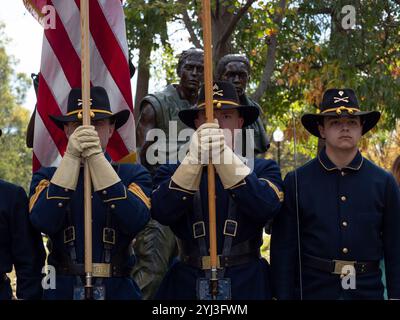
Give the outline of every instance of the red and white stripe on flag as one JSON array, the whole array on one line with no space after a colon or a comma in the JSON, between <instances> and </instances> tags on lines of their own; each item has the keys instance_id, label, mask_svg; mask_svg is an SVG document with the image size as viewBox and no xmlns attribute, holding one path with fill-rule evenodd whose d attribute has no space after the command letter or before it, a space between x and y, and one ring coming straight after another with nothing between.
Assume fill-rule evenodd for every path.
<instances>
[{"instance_id":1,"label":"red and white stripe on flag","mask_svg":"<svg viewBox=\"0 0 400 320\"><path fill-rule=\"evenodd\" d=\"M43 19L54 19L54 28L45 28L44 32L39 83L37 109L35 124L33 158L33 170L35 171L42 166L57 166L65 150L67 143L67 136L50 120L49 115L59 115L66 114L68 95L72 87L81 87L81 67L80 0L24 0L26 7L37 18L41 18L42 8L44 13L55 12L54 17L48 16ZM134 161L135 155L135 126L133 116L133 108L128 59L128 50L125 26L125 19L121 0L89 0L90 24L90 43L91 85L104 87L108 93L112 111L117 112L124 109L131 110L131 115L127 123L114 133L110 140L107 151L114 161ZM53 6L54 10L46 10L45 6Z\"/></svg>"}]
</instances>

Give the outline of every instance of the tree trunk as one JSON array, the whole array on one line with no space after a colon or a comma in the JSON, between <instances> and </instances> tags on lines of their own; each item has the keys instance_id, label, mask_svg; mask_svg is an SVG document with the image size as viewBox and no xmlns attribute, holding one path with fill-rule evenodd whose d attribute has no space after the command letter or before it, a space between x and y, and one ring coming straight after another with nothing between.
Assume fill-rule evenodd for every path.
<instances>
[{"instance_id":1,"label":"tree trunk","mask_svg":"<svg viewBox=\"0 0 400 320\"><path fill-rule=\"evenodd\" d=\"M231 33L226 39L221 39L224 35L225 31L231 20L233 16L232 13L228 12L226 7L221 5L220 12L212 16L212 31L213 39L212 37L213 47L213 60L217 62L223 56L232 52L232 47L231 42L232 37Z\"/></svg>"},{"instance_id":2,"label":"tree trunk","mask_svg":"<svg viewBox=\"0 0 400 320\"><path fill-rule=\"evenodd\" d=\"M246 14L251 6L256 0L247 0L246 2L238 11L234 12L231 4L228 4L228 1L221 1L217 0L215 5L215 9L212 13L212 21L213 43L213 60L218 62L221 57L232 52L232 35L237 25L237 24L244 14Z\"/></svg>"},{"instance_id":3,"label":"tree trunk","mask_svg":"<svg viewBox=\"0 0 400 320\"><path fill-rule=\"evenodd\" d=\"M275 68L276 62L276 51L278 43L277 38L277 33L273 33L271 36L267 52L266 64L265 64L262 77L258 87L252 97L258 104L263 95L270 85L273 72ZM277 11L273 20L276 26L278 31L281 25L287 4L287 0L280 0L279 6Z\"/></svg>"},{"instance_id":4,"label":"tree trunk","mask_svg":"<svg viewBox=\"0 0 400 320\"><path fill-rule=\"evenodd\" d=\"M135 121L137 122L139 115L139 109L140 103L144 96L146 96L148 92L149 83L150 75L150 57L152 49L152 42L146 42L148 43L143 43L141 47L140 46L139 57L138 70L136 92L134 110Z\"/></svg>"},{"instance_id":5,"label":"tree trunk","mask_svg":"<svg viewBox=\"0 0 400 320\"><path fill-rule=\"evenodd\" d=\"M276 62L277 37L277 35L275 34L271 36L269 45L268 45L266 62L264 68L262 78L259 85L254 93L251 97L258 103L260 103L260 100L265 93L265 92L270 85L273 72L275 68Z\"/></svg>"}]
</instances>

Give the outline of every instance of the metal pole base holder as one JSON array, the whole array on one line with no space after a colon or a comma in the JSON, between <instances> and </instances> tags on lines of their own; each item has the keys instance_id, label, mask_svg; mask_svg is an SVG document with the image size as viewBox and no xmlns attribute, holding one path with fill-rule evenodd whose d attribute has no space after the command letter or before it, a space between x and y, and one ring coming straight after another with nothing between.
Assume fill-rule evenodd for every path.
<instances>
[{"instance_id":1,"label":"metal pole base holder","mask_svg":"<svg viewBox=\"0 0 400 320\"><path fill-rule=\"evenodd\" d=\"M198 278L197 281L197 300L231 300L231 283L230 278L221 278L213 281L217 281L217 295L213 296L211 289L211 280L208 278Z\"/></svg>"},{"instance_id":2,"label":"metal pole base holder","mask_svg":"<svg viewBox=\"0 0 400 320\"><path fill-rule=\"evenodd\" d=\"M73 296L73 300L105 300L106 291L104 285L98 286L96 285L90 288L82 286L74 286ZM89 290L93 292L86 292L86 290Z\"/></svg>"}]
</instances>

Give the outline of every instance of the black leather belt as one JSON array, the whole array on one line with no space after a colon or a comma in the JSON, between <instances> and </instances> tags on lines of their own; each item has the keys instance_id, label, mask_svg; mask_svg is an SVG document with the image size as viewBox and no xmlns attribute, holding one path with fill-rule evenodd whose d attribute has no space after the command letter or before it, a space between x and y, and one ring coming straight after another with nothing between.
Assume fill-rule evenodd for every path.
<instances>
[{"instance_id":1,"label":"black leather belt","mask_svg":"<svg viewBox=\"0 0 400 320\"><path fill-rule=\"evenodd\" d=\"M221 255L217 256L217 268L223 268L235 266L245 264L258 259L261 257L260 253L261 252L257 251L255 252L239 255L235 255L225 256ZM181 256L181 261L193 267L205 270L211 269L210 260L210 256L186 256Z\"/></svg>"},{"instance_id":2,"label":"black leather belt","mask_svg":"<svg viewBox=\"0 0 400 320\"><path fill-rule=\"evenodd\" d=\"M230 256L236 256L250 253L259 252L261 243L261 240L257 237L233 245L230 251ZM178 240L178 244L180 252L182 256L201 256L197 243L193 243L188 241Z\"/></svg>"},{"instance_id":3,"label":"black leather belt","mask_svg":"<svg viewBox=\"0 0 400 320\"><path fill-rule=\"evenodd\" d=\"M123 267L119 265L102 263L93 263L93 271L92 276L95 277L107 278L114 277L129 277L131 272L130 268ZM85 276L84 264L70 264L68 265L60 265L56 266L56 270L57 274L61 275L78 276Z\"/></svg>"},{"instance_id":4,"label":"black leather belt","mask_svg":"<svg viewBox=\"0 0 400 320\"><path fill-rule=\"evenodd\" d=\"M361 274L375 272L379 271L379 261L360 262L356 261L336 260L331 260L317 257L306 254L303 254L302 262L304 266L312 268L334 274L341 275L343 274L343 267L348 266L353 266L357 274Z\"/></svg>"}]
</instances>

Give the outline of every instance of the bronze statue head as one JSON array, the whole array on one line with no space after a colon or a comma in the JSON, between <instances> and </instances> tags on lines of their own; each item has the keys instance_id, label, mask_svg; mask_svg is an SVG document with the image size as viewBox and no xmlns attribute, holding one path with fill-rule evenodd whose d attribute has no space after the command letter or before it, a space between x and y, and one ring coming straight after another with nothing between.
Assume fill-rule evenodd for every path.
<instances>
[{"instance_id":1,"label":"bronze statue head","mask_svg":"<svg viewBox=\"0 0 400 320\"><path fill-rule=\"evenodd\" d=\"M237 54L227 54L220 59L217 66L216 71L216 77L218 80L231 82L235 86L238 96L245 94L246 89L250 76L250 64L248 58L243 55Z\"/></svg>"},{"instance_id":2,"label":"bronze statue head","mask_svg":"<svg viewBox=\"0 0 400 320\"><path fill-rule=\"evenodd\" d=\"M180 85L184 90L191 91L198 91L202 82L204 81L204 54L203 50L196 48L192 48L182 52L179 56L179 59L177 67L177 73L180 78Z\"/></svg>"}]
</instances>

